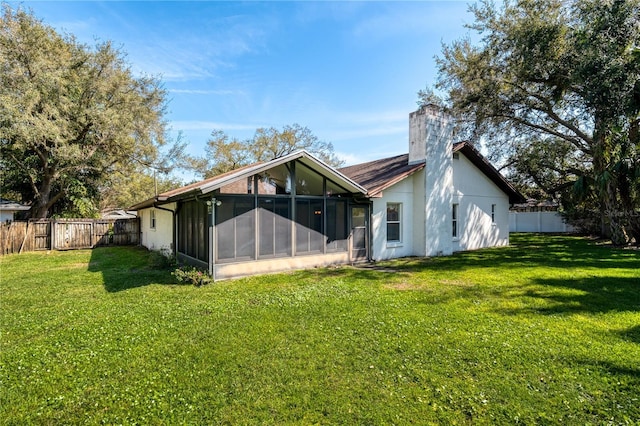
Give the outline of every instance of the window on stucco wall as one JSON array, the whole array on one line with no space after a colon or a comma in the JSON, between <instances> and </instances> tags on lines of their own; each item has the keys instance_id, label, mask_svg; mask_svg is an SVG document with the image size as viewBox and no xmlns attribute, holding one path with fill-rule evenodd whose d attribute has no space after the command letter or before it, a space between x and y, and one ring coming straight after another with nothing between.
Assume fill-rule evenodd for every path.
<instances>
[{"instance_id":1,"label":"window on stucco wall","mask_svg":"<svg viewBox=\"0 0 640 426\"><path fill-rule=\"evenodd\" d=\"M401 203L387 203L386 217L387 225L387 242L401 242Z\"/></svg>"},{"instance_id":2,"label":"window on stucco wall","mask_svg":"<svg viewBox=\"0 0 640 426\"><path fill-rule=\"evenodd\" d=\"M150 210L150 229L156 229L156 219L155 210L151 209L153 210Z\"/></svg>"},{"instance_id":3,"label":"window on stucco wall","mask_svg":"<svg viewBox=\"0 0 640 426\"><path fill-rule=\"evenodd\" d=\"M458 204L453 204L452 207L452 237L454 238L458 238L459 234L458 225L459 227L458 212Z\"/></svg>"}]
</instances>

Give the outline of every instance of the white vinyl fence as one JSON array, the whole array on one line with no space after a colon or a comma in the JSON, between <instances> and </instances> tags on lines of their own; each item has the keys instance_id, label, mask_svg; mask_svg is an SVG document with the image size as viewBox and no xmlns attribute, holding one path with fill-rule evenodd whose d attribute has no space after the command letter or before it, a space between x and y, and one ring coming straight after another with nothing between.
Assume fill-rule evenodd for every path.
<instances>
[{"instance_id":1,"label":"white vinyl fence","mask_svg":"<svg viewBox=\"0 0 640 426\"><path fill-rule=\"evenodd\" d=\"M559 213L554 211L543 211L527 212L509 211L509 228L510 232L528 232L551 233L568 233L573 232L573 227L565 223Z\"/></svg>"}]
</instances>

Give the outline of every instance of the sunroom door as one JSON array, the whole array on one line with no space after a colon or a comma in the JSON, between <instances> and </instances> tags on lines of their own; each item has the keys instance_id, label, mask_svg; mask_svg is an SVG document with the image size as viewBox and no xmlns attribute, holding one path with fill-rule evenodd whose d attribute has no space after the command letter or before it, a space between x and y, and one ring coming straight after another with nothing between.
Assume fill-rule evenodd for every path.
<instances>
[{"instance_id":1,"label":"sunroom door","mask_svg":"<svg viewBox=\"0 0 640 426\"><path fill-rule=\"evenodd\" d=\"M350 251L351 255L351 262L362 262L368 260L368 231L369 211L368 206L351 206L351 247Z\"/></svg>"}]
</instances>

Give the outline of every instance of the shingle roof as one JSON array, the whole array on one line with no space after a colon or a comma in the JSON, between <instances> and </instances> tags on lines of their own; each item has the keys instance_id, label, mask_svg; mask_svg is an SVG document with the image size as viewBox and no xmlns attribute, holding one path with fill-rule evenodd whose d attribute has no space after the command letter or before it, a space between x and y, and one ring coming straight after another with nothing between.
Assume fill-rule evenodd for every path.
<instances>
[{"instance_id":1,"label":"shingle roof","mask_svg":"<svg viewBox=\"0 0 640 426\"><path fill-rule=\"evenodd\" d=\"M383 191L425 167L425 163L408 164L408 154L396 156L359 164L339 169L344 174L366 188L370 197L380 196ZM467 142L458 142L453 145L453 152L461 152L479 169L504 192L509 196L509 200L512 204L522 202L524 198L477 149Z\"/></svg>"},{"instance_id":2,"label":"shingle roof","mask_svg":"<svg viewBox=\"0 0 640 426\"><path fill-rule=\"evenodd\" d=\"M374 197L379 196L382 191L425 167L425 162L409 165L408 160L408 154L405 154L396 156L359 164L339 169L339 171L366 188L370 197Z\"/></svg>"},{"instance_id":3,"label":"shingle roof","mask_svg":"<svg viewBox=\"0 0 640 426\"><path fill-rule=\"evenodd\" d=\"M348 177L331 167L327 165L304 150L300 150L269 161L256 163L249 165L197 182L175 189L165 192L147 200L130 207L130 210L138 210L151 207L157 204L167 203L186 198L207 194L221 187L252 175L272 168L290 161L297 160L329 177L348 190L357 193L366 194L366 189Z\"/></svg>"}]
</instances>

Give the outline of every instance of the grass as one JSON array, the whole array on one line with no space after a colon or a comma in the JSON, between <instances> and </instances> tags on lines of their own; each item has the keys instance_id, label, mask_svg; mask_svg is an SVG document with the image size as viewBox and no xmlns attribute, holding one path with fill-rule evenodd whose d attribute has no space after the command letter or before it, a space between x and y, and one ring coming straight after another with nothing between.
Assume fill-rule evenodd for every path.
<instances>
[{"instance_id":1,"label":"grass","mask_svg":"<svg viewBox=\"0 0 640 426\"><path fill-rule=\"evenodd\" d=\"M375 268L330 268L252 278L199 287L175 284L169 271L156 268L145 251L137 248L101 248L97 250L24 254L0 257L0 423L7 424L439 424L637 424L640 420L640 251L613 249L582 237L512 235L512 246L431 259L405 259L377 264Z\"/></svg>"}]
</instances>

